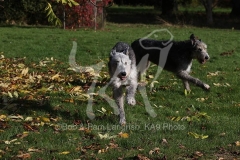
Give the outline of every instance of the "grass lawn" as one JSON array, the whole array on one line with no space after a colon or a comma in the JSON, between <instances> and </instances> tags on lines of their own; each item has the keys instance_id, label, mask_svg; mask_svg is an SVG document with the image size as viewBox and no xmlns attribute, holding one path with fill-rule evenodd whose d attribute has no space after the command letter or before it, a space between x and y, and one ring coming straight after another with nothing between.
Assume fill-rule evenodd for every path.
<instances>
[{"instance_id":1,"label":"grass lawn","mask_svg":"<svg viewBox=\"0 0 240 160\"><path fill-rule=\"evenodd\" d=\"M217 159L221 158L228 159L238 159L240 155L240 131L239 126L240 118L239 114L240 110L239 89L240 65L239 30L187 27L134 24L120 24L108 23L104 30L94 31L90 29L82 29L74 31L49 28L15 27L0 27L0 34L0 74L1 104L0 113L0 157L4 159L84 159L142 159L146 158L153 159ZM118 125L119 117L110 113L113 111L104 98L95 94L92 107L96 117L92 120L88 118L86 112L88 101L87 91L91 84L93 72L77 73L69 69L69 56L73 45L72 40L77 42L76 64L83 66L93 65L101 61L107 63L109 53L114 44L119 41L124 41L130 43L136 39L146 36L154 30L166 28L173 34L175 40L187 40L192 32L208 44L208 51L211 58L206 64L200 65L197 61L193 61L192 75L202 80L211 86L211 90L207 93L200 88L191 85L192 90L190 94L185 95L182 82L171 73L163 71L155 84L151 93L148 84L147 91L149 100L157 115L154 119L145 110L143 100L138 91L136 96L137 102L136 107L125 106L127 125L123 127ZM95 93L110 80L105 66L101 71L96 88ZM148 72L147 77L149 81L156 71L156 66L153 65ZM169 39L169 35L161 31L156 39ZM107 94L111 97L111 89L107 88Z\"/></svg>"}]
</instances>

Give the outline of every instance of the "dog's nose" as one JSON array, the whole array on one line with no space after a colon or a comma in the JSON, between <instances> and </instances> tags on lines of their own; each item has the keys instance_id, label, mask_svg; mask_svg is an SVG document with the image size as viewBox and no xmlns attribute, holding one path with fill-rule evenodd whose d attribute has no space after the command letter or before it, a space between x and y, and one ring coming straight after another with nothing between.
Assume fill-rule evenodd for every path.
<instances>
[{"instance_id":1,"label":"dog's nose","mask_svg":"<svg viewBox=\"0 0 240 160\"><path fill-rule=\"evenodd\" d=\"M209 58L209 56L205 56L205 59L208 60Z\"/></svg>"},{"instance_id":2,"label":"dog's nose","mask_svg":"<svg viewBox=\"0 0 240 160\"><path fill-rule=\"evenodd\" d=\"M126 76L126 72L121 72L121 76Z\"/></svg>"}]
</instances>

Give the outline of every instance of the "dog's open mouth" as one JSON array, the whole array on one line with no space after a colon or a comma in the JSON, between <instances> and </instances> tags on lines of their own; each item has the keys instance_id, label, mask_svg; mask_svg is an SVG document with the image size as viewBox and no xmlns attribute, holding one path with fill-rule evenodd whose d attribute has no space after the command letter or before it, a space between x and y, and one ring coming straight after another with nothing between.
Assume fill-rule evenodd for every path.
<instances>
[{"instance_id":1,"label":"dog's open mouth","mask_svg":"<svg viewBox=\"0 0 240 160\"><path fill-rule=\"evenodd\" d=\"M127 78L127 76L117 76L119 77L121 81L125 81Z\"/></svg>"},{"instance_id":2,"label":"dog's open mouth","mask_svg":"<svg viewBox=\"0 0 240 160\"><path fill-rule=\"evenodd\" d=\"M206 63L206 59L202 60L199 59L199 61L198 59L199 63L204 64Z\"/></svg>"}]
</instances>

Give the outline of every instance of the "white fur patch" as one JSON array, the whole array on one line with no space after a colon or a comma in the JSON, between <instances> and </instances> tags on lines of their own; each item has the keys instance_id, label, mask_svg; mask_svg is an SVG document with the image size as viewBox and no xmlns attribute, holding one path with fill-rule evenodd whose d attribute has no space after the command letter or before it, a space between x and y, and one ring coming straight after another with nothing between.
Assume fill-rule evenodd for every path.
<instances>
[{"instance_id":1,"label":"white fur patch","mask_svg":"<svg viewBox=\"0 0 240 160\"><path fill-rule=\"evenodd\" d=\"M188 66L186 70L189 74L191 71L192 63L192 61Z\"/></svg>"}]
</instances>

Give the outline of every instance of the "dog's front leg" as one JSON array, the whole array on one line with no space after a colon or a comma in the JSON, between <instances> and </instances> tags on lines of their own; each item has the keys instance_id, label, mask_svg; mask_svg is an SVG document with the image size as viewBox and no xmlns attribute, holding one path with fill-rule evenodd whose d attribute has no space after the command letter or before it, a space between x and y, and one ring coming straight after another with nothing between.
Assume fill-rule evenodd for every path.
<instances>
[{"instance_id":1,"label":"dog's front leg","mask_svg":"<svg viewBox=\"0 0 240 160\"><path fill-rule=\"evenodd\" d=\"M191 82L200 87L206 90L209 90L210 88L210 86L209 85L204 83L200 80L191 76L185 71L181 71L177 73L177 76L183 80L183 81L187 81Z\"/></svg>"},{"instance_id":2,"label":"dog's front leg","mask_svg":"<svg viewBox=\"0 0 240 160\"><path fill-rule=\"evenodd\" d=\"M187 80L182 80L185 88L187 91L191 91L190 86Z\"/></svg>"},{"instance_id":3,"label":"dog's front leg","mask_svg":"<svg viewBox=\"0 0 240 160\"><path fill-rule=\"evenodd\" d=\"M123 95L122 86L121 86L117 88L114 88L113 91L113 96L118 107L120 116L120 123L121 125L125 125L126 123L125 115L124 106Z\"/></svg>"},{"instance_id":4,"label":"dog's front leg","mask_svg":"<svg viewBox=\"0 0 240 160\"><path fill-rule=\"evenodd\" d=\"M136 81L132 81L132 83L128 84L130 85L126 87L127 91L127 98L126 96L127 102L128 104L134 106L136 104L135 95L137 87L138 83L137 85L137 79Z\"/></svg>"}]
</instances>

